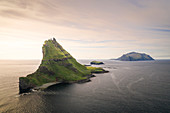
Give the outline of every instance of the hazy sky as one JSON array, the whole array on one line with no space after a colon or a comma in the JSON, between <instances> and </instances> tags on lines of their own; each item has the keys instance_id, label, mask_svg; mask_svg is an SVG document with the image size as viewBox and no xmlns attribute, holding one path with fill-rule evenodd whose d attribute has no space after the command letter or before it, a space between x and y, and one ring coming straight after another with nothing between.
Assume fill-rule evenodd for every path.
<instances>
[{"instance_id":1,"label":"hazy sky","mask_svg":"<svg viewBox=\"0 0 170 113\"><path fill-rule=\"evenodd\" d=\"M170 0L0 0L0 59L42 59L42 46L45 40L53 37L70 53L77 59L86 58L116 58L127 52L134 51L147 53L156 58L161 59L165 58L170 60Z\"/></svg>"}]
</instances>

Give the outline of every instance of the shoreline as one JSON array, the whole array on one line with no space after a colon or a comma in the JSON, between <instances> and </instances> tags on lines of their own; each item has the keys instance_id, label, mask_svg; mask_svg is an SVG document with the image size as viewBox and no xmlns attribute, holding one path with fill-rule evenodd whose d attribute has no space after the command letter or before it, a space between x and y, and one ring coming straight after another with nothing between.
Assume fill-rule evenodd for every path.
<instances>
[{"instance_id":1,"label":"shoreline","mask_svg":"<svg viewBox=\"0 0 170 113\"><path fill-rule=\"evenodd\" d=\"M46 83L40 86L35 87L31 90L33 91L34 90L40 90L45 89L53 85L59 84L63 82L49 82L51 83Z\"/></svg>"},{"instance_id":2,"label":"shoreline","mask_svg":"<svg viewBox=\"0 0 170 113\"><path fill-rule=\"evenodd\" d=\"M92 80L89 78L95 77L95 75L92 75L95 74L106 73L110 71L105 71L107 70L100 72L92 72L92 74L90 75L87 76L87 79L80 80L76 81L62 81L58 82L58 81L47 83L43 84L43 85L30 88L27 88L26 91L23 91L18 94L24 94L30 92L34 92L38 91L43 90L53 85L64 83L72 84L73 83L82 83L89 82Z\"/></svg>"}]
</instances>

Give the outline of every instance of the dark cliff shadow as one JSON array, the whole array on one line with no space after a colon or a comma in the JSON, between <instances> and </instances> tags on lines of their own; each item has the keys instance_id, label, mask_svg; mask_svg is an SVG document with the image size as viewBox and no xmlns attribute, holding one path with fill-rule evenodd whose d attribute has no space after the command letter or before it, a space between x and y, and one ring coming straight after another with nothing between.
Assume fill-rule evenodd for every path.
<instances>
[{"instance_id":1,"label":"dark cliff shadow","mask_svg":"<svg viewBox=\"0 0 170 113\"><path fill-rule=\"evenodd\" d=\"M67 83L69 84L65 83L59 83L61 84L57 84L50 86L44 90L45 92L50 91L62 91L67 90L73 86L75 84L71 84Z\"/></svg>"}]
</instances>

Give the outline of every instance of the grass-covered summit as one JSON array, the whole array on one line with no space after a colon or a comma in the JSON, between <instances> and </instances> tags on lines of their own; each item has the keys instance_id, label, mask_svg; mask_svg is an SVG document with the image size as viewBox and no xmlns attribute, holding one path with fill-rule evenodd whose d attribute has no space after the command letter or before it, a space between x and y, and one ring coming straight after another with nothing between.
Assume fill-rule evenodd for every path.
<instances>
[{"instance_id":1,"label":"grass-covered summit","mask_svg":"<svg viewBox=\"0 0 170 113\"><path fill-rule=\"evenodd\" d=\"M37 86L40 86L46 83L58 81L65 82L75 82L84 80L88 80L90 75L91 75L91 71L84 66L79 63L64 49L63 48L55 39L54 37L53 39L46 40L45 43L44 43L42 48L43 50L43 58L39 67L34 73L27 75L27 77L20 77L19 80L19 85L20 91L21 93Z\"/></svg>"}]
</instances>

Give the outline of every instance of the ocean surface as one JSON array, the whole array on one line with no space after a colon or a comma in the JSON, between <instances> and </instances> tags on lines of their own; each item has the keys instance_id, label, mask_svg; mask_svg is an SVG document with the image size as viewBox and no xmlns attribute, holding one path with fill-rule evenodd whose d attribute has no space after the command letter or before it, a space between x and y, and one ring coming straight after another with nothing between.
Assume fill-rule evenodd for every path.
<instances>
[{"instance_id":1,"label":"ocean surface","mask_svg":"<svg viewBox=\"0 0 170 113\"><path fill-rule=\"evenodd\" d=\"M170 60L143 61L130 62L126 61L122 62L113 60L102 60L106 65L99 65L99 67L104 67L104 69L109 70L109 73L101 74L95 74L97 77L91 78L91 82L80 84L76 83L72 84L60 84L51 86L45 90L31 93L26 95L19 95L19 81L19 77L32 73L39 67L40 61L32 60L0 60L0 113L37 113L170 113ZM90 60L79 60L80 63L85 64L89 64Z\"/></svg>"}]
</instances>

